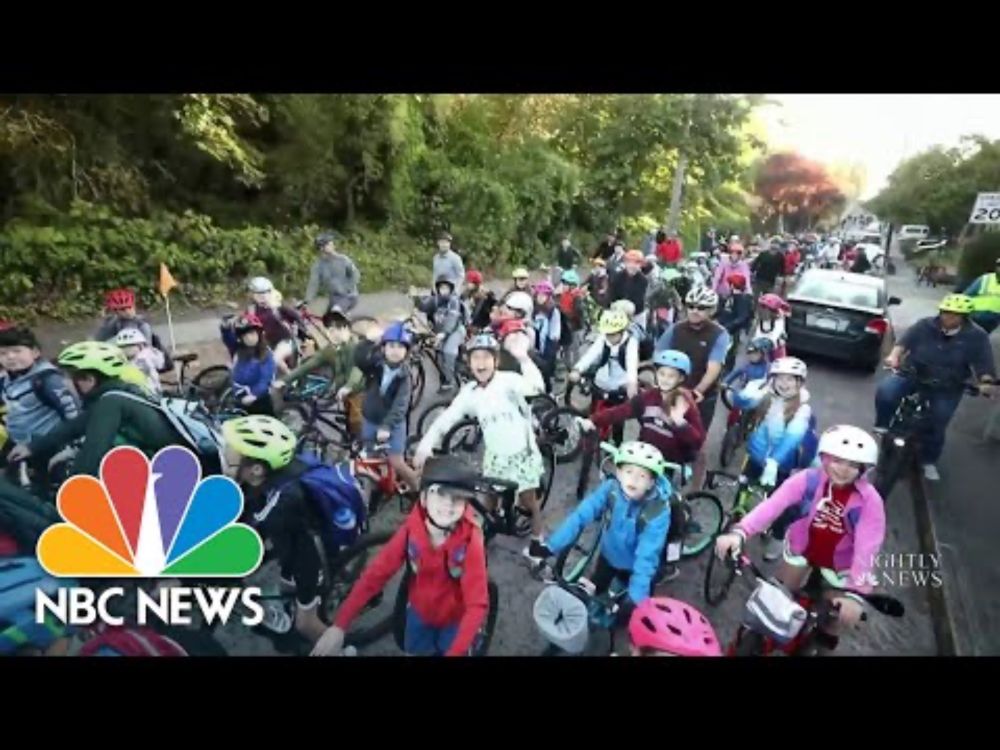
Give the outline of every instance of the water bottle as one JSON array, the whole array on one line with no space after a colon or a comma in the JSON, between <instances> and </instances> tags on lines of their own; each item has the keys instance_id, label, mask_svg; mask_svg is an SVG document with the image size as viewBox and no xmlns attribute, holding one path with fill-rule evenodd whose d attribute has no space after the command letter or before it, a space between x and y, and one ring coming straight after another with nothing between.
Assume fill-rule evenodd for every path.
<instances>
[{"instance_id":1,"label":"water bottle","mask_svg":"<svg viewBox=\"0 0 1000 750\"><path fill-rule=\"evenodd\" d=\"M346 532L352 531L356 527L357 521L356 515L349 507L343 506L335 510L333 516L334 525L340 530Z\"/></svg>"}]
</instances>

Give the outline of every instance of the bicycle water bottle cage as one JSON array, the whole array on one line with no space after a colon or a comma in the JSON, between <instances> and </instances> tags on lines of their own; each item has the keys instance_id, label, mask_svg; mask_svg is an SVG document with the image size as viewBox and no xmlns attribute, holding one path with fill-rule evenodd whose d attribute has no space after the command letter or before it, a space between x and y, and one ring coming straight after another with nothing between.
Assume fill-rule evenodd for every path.
<instances>
[{"instance_id":1,"label":"bicycle water bottle cage","mask_svg":"<svg viewBox=\"0 0 1000 750\"><path fill-rule=\"evenodd\" d=\"M783 645L788 643L798 635L808 618L808 614L785 587L775 579L759 581L756 588L747 601L744 612L743 624L752 630L768 637Z\"/></svg>"}]
</instances>

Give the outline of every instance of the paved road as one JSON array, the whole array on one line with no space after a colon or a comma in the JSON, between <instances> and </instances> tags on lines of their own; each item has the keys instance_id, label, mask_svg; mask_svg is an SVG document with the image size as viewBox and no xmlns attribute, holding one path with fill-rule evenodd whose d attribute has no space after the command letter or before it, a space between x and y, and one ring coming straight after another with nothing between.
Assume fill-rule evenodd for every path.
<instances>
[{"instance_id":1,"label":"paved road","mask_svg":"<svg viewBox=\"0 0 1000 750\"><path fill-rule=\"evenodd\" d=\"M499 586L500 604L498 623L491 650L492 655L532 655L540 653L546 644L534 629L531 616L532 605L541 587L528 574L517 554L524 543L500 536L492 543L489 554L490 576ZM873 612L871 620L840 649L844 655L934 655L937 651L925 589L910 585L893 588L890 592L904 602L908 613L903 620L892 620ZM877 377L838 364L811 358L809 386L821 429L834 423L847 422L870 428L873 420L873 395ZM714 624L721 639L726 640L734 633L748 591L747 584L737 584L727 600L715 609L705 606L701 590L706 560L702 558L684 563L680 577L660 587L658 593L682 599L702 609ZM912 503L905 489L895 492L888 502L889 527L884 553L920 553ZM904 298L904 304L893 311L898 331L932 311L941 292L928 290L917 291L908 278L890 280L892 292ZM558 466L555 486L546 511L550 529L575 505L573 490L578 465ZM273 652L268 641L231 626L222 639L232 653L264 654ZM724 422L724 407L720 406L709 437L713 466ZM363 650L366 655L391 655L400 653L389 637ZM595 640L594 649L601 645Z\"/></svg>"}]
</instances>

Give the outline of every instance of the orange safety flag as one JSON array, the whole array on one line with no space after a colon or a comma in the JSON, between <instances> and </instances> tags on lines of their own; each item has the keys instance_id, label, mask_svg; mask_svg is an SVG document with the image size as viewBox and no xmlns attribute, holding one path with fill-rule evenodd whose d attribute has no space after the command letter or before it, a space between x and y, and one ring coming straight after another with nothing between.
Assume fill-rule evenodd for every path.
<instances>
[{"instance_id":1,"label":"orange safety flag","mask_svg":"<svg viewBox=\"0 0 1000 750\"><path fill-rule=\"evenodd\" d=\"M159 288L159 292L162 296L166 297L172 289L178 286L178 284L172 276L164 263L160 263Z\"/></svg>"}]
</instances>

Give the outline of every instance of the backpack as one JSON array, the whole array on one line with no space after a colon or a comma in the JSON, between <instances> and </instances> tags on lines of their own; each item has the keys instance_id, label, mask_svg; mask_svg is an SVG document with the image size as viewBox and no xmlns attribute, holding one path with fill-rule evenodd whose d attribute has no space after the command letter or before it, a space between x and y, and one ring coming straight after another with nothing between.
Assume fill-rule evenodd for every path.
<instances>
[{"instance_id":1,"label":"backpack","mask_svg":"<svg viewBox=\"0 0 1000 750\"><path fill-rule=\"evenodd\" d=\"M595 373L608 364L611 356L611 346L607 343L605 343L601 356L593 369ZM629 341L619 346L617 358L622 370L627 371L626 360L627 349Z\"/></svg>"},{"instance_id":2,"label":"backpack","mask_svg":"<svg viewBox=\"0 0 1000 750\"><path fill-rule=\"evenodd\" d=\"M189 655L179 644L148 627L110 627L103 630L98 636L87 641L79 651L79 656L167 657L181 657Z\"/></svg>"},{"instance_id":3,"label":"backpack","mask_svg":"<svg viewBox=\"0 0 1000 750\"><path fill-rule=\"evenodd\" d=\"M578 288L572 290L566 291L560 296L559 303L559 308L564 322L569 321L574 328L579 328L581 323L580 316L578 313L577 304L583 293L582 289Z\"/></svg>"},{"instance_id":4,"label":"backpack","mask_svg":"<svg viewBox=\"0 0 1000 750\"><path fill-rule=\"evenodd\" d=\"M58 414L62 421L68 420L63 403L46 388L46 381L53 376L62 377L58 369L46 369L32 377L30 383L33 394L40 403ZM0 381L0 390L6 390L9 380L5 375Z\"/></svg>"},{"instance_id":5,"label":"backpack","mask_svg":"<svg viewBox=\"0 0 1000 750\"><path fill-rule=\"evenodd\" d=\"M299 481L304 488L309 499L324 521L320 534L328 551L336 551L355 542L367 526L367 512L363 498L351 473L349 463L343 463L335 467L327 465L310 454L302 453L296 458L307 466L306 470L292 481Z\"/></svg>"},{"instance_id":6,"label":"backpack","mask_svg":"<svg viewBox=\"0 0 1000 750\"><path fill-rule=\"evenodd\" d=\"M181 399L165 397L159 402L140 396L128 391L115 389L101 395L101 398L114 394L145 405L155 409L165 417L191 450L196 454L202 466L203 475L220 474L222 469L224 443L216 428L212 417L201 410L192 408L192 402Z\"/></svg>"}]
</instances>

